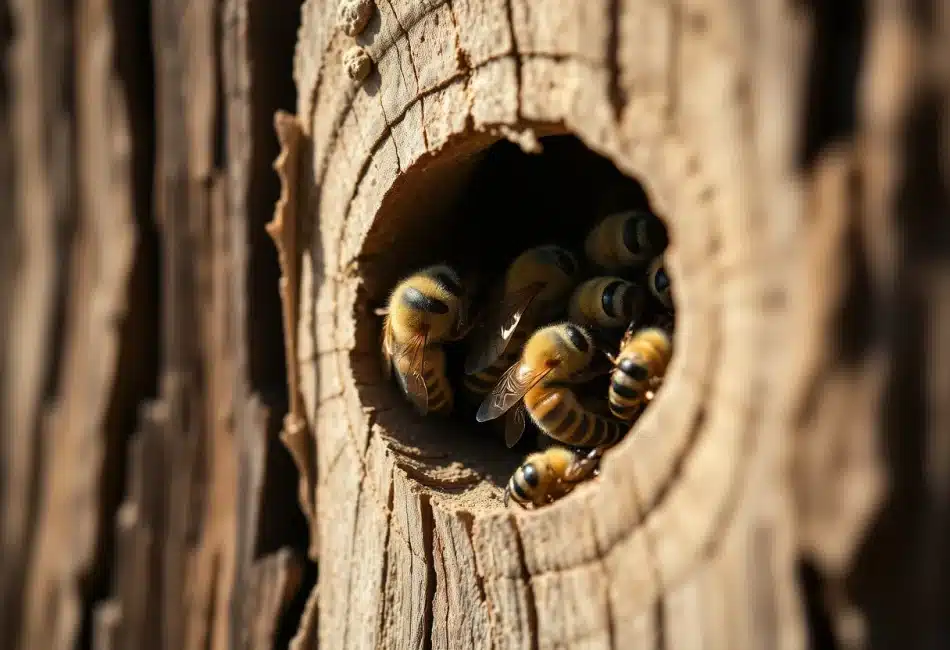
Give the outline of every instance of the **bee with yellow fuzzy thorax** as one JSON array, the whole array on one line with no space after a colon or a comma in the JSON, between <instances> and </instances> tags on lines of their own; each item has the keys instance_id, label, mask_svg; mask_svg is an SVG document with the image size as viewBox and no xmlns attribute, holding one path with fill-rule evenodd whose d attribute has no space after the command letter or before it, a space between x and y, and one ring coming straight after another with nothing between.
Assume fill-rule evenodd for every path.
<instances>
[{"instance_id":1,"label":"bee with yellow fuzzy thorax","mask_svg":"<svg viewBox=\"0 0 950 650\"><path fill-rule=\"evenodd\" d=\"M635 331L629 328L622 341L619 352L611 361L614 365L608 391L608 405L614 416L628 422L634 419L650 400L662 381L672 356L672 340L670 334L661 327L649 327Z\"/></svg>"},{"instance_id":2,"label":"bee with yellow fuzzy thorax","mask_svg":"<svg viewBox=\"0 0 950 650\"><path fill-rule=\"evenodd\" d=\"M464 368L463 389L478 403L493 389L502 375L519 357L524 344L534 327L549 320L561 309L576 284L579 271L577 259L570 251L555 245L543 245L526 250L513 260L506 272L503 282L497 287L484 316L472 331ZM525 427L525 415L520 405L507 414L505 422L506 439L520 437Z\"/></svg>"},{"instance_id":3,"label":"bee with yellow fuzzy thorax","mask_svg":"<svg viewBox=\"0 0 950 650\"><path fill-rule=\"evenodd\" d=\"M625 435L628 429L627 425L589 410L583 406L568 384L583 383L591 378L591 366L595 353L594 343L590 334L581 327L572 323L561 323L540 328L529 338L519 361L508 369L481 405L476 415L478 422L484 422L499 417L523 400L524 407L539 429L550 437L564 444L579 447L597 447L613 445ZM506 442L510 448L516 443L522 432L518 432L518 437L506 437Z\"/></svg>"},{"instance_id":4,"label":"bee with yellow fuzzy thorax","mask_svg":"<svg viewBox=\"0 0 950 650\"><path fill-rule=\"evenodd\" d=\"M424 268L401 281L392 291L386 308L376 311L384 317L381 346L385 376L391 376L393 368L402 391L421 414L450 412L454 404L453 390L446 376L446 360L442 344L465 336L467 325L467 295L458 272L446 265L442 264Z\"/></svg>"},{"instance_id":5,"label":"bee with yellow fuzzy thorax","mask_svg":"<svg viewBox=\"0 0 950 650\"><path fill-rule=\"evenodd\" d=\"M595 448L585 456L565 447L552 446L542 451L530 454L516 470L508 481L504 494L504 503L507 507L510 498L524 508L530 507L537 508L553 502L569 493L580 483L595 475L603 452L603 448Z\"/></svg>"}]
</instances>

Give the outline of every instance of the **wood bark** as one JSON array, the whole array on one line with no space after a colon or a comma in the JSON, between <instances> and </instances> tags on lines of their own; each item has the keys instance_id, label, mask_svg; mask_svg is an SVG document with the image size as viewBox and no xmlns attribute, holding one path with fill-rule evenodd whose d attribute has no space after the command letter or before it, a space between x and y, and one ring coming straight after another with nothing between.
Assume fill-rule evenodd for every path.
<instances>
[{"instance_id":1,"label":"wood bark","mask_svg":"<svg viewBox=\"0 0 950 650\"><path fill-rule=\"evenodd\" d=\"M279 149L272 132L272 114L293 104L291 64L299 1L136 3L87 0L75 3L10 1L0 6L0 44L3 54L0 112L3 233L0 303L4 335L0 344L1 477L0 648L267 648L295 632L281 618L311 570L304 563L305 523L296 506L292 462L276 437L285 405L276 256L262 226L271 215L279 184L270 166Z\"/></svg>"},{"instance_id":2,"label":"wood bark","mask_svg":"<svg viewBox=\"0 0 950 650\"><path fill-rule=\"evenodd\" d=\"M377 2L366 29L354 37L336 29L336 3L306 1L295 62L300 129L299 238L296 294L296 378L316 449L315 523L320 574L316 600L320 647L496 648L797 648L836 641L846 647L922 647L947 640L947 581L945 433L940 407L947 269L945 95L946 11L891 3L806 3L723 1L390 0ZM419 240L426 232L465 227L440 216L444 195L463 191L470 156L501 137L534 149L537 136L567 131L639 181L670 226L678 315L675 358L663 391L626 440L605 459L600 479L548 509L529 514L502 509L499 456L437 421L417 419L379 375L377 320L370 316L396 278L433 255ZM369 56L373 71L362 81L344 74L344 58L355 44Z\"/></svg>"},{"instance_id":3,"label":"wood bark","mask_svg":"<svg viewBox=\"0 0 950 650\"><path fill-rule=\"evenodd\" d=\"M354 1L342 32L336 0L0 1L0 650L48 648L665 648L924 648L950 646L950 568L947 391L950 222L947 124L950 15L940 2L729 0L392 0ZM678 314L677 353L663 392L627 439L606 458L599 479L536 514L501 507L501 486L519 459L437 420L416 418L378 371L376 308L397 277L479 223L446 208L473 200L469 186L490 145L505 139L538 153L546 135L568 133L639 181L670 227ZM371 64L368 77L351 79L342 60L356 46Z\"/></svg>"}]
</instances>

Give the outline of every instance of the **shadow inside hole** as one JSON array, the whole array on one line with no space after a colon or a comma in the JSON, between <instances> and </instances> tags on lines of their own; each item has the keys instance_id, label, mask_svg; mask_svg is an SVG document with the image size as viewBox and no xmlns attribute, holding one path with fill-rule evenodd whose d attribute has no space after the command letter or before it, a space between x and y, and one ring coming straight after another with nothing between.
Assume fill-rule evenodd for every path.
<instances>
[{"instance_id":1,"label":"shadow inside hole","mask_svg":"<svg viewBox=\"0 0 950 650\"><path fill-rule=\"evenodd\" d=\"M476 302L501 277L510 261L528 247L551 243L569 248L583 261L583 241L592 224L613 211L651 207L641 184L620 172L609 160L598 155L573 136L548 131L540 133L543 152L529 155L514 144L485 136L470 138L435 157L417 163L416 168L401 176L389 191L362 248L358 266L363 283L356 304L357 347L351 354L353 374L364 405L376 408L376 421L407 455L413 456L434 477L432 487L467 489L480 480L464 475L468 470L501 489L524 455L537 448L537 432L530 423L515 450L507 450L496 422L477 425L473 416L479 404L469 402L459 386L466 343L446 345L449 376L455 390L455 407L450 418L417 415L393 383L382 380L379 348L381 321L372 311L385 305L389 292L404 277L426 265L445 262L454 266L464 278L474 274L477 283Z\"/></svg>"}]
</instances>

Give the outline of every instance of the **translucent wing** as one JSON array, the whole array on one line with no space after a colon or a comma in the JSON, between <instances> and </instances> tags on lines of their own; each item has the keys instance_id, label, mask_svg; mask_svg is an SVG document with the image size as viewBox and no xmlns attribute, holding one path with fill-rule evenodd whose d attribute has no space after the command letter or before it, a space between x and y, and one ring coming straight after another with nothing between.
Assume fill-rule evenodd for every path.
<instances>
[{"instance_id":1,"label":"translucent wing","mask_svg":"<svg viewBox=\"0 0 950 650\"><path fill-rule=\"evenodd\" d=\"M481 371L488 367L500 357L528 307L545 286L545 282L535 282L503 298L501 305L496 309L489 309L486 319L474 330L472 344L468 355L465 360L464 370L466 374L473 374Z\"/></svg>"},{"instance_id":2,"label":"translucent wing","mask_svg":"<svg viewBox=\"0 0 950 650\"><path fill-rule=\"evenodd\" d=\"M481 404L476 415L476 421L483 422L494 419L503 414L523 398L526 393L549 373L552 368L546 367L537 370L528 367L519 362L509 367L489 394Z\"/></svg>"},{"instance_id":3,"label":"translucent wing","mask_svg":"<svg viewBox=\"0 0 950 650\"><path fill-rule=\"evenodd\" d=\"M411 338L398 353L400 360L408 358L408 363L404 365L399 362L395 363L401 385L406 395L420 413L425 416L428 411L428 397L427 390L423 376L427 338L425 335L419 335Z\"/></svg>"},{"instance_id":4,"label":"translucent wing","mask_svg":"<svg viewBox=\"0 0 950 650\"><path fill-rule=\"evenodd\" d=\"M523 403L517 403L515 407L508 411L506 415L505 426L505 440L507 447L511 448L519 441L524 431L526 422L526 411Z\"/></svg>"}]
</instances>

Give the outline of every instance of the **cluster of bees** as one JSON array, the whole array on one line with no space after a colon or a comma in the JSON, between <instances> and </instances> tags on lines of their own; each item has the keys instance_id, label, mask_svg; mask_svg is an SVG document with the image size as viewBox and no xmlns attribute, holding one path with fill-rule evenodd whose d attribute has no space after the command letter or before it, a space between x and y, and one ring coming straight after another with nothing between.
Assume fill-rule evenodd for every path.
<instances>
[{"instance_id":1,"label":"cluster of bees","mask_svg":"<svg viewBox=\"0 0 950 650\"><path fill-rule=\"evenodd\" d=\"M446 344L459 341L464 347L464 372L458 384L467 402L476 409L475 420L494 424L511 448L522 438L528 418L539 429L542 449L527 456L509 480L505 492L505 505L511 499L523 507L540 507L564 496L581 482L596 475L603 452L623 438L659 388L671 358L674 317L670 281L662 261L669 239L661 220L648 211L634 210L608 215L591 228L584 242L585 260L561 246L549 244L528 249L515 258L474 315L474 285L445 263L424 268L401 281L392 291L387 307L376 311L383 316L381 349L386 377L394 375L402 392L421 414L449 414L455 407L455 390L447 369Z\"/></svg>"}]
</instances>

